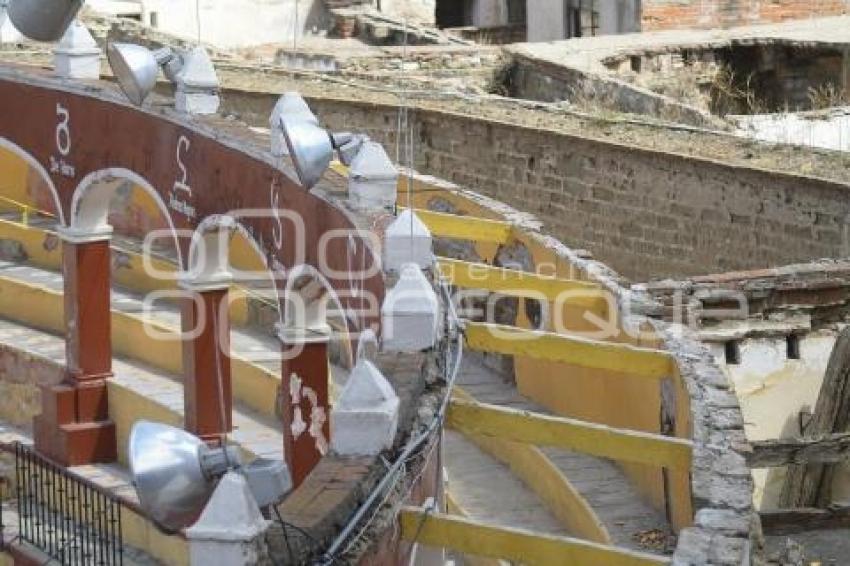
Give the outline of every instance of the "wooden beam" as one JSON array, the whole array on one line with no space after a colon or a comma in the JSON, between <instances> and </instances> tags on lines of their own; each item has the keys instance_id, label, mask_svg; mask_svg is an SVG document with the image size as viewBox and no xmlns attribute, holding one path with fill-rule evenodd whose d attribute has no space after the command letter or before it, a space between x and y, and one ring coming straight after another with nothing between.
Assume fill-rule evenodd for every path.
<instances>
[{"instance_id":1,"label":"wooden beam","mask_svg":"<svg viewBox=\"0 0 850 566\"><path fill-rule=\"evenodd\" d=\"M447 258L438 258L438 265L442 274L454 285L465 288L486 290L512 296L542 298L551 301L562 299L568 303L583 306L604 312L607 308L609 292L590 282L555 278L522 271L496 267L481 263L473 263Z\"/></svg>"},{"instance_id":2,"label":"wooden beam","mask_svg":"<svg viewBox=\"0 0 850 566\"><path fill-rule=\"evenodd\" d=\"M688 440L648 433L614 428L594 423L515 410L503 407L453 399L448 410L447 426L465 434L486 436L538 446L557 447L623 462L646 464L681 470L689 470L692 462L692 444Z\"/></svg>"},{"instance_id":3,"label":"wooden beam","mask_svg":"<svg viewBox=\"0 0 850 566\"><path fill-rule=\"evenodd\" d=\"M819 436L837 433L850 432L850 326L839 333L832 351L811 420L805 430L801 432L803 436ZM831 495L834 464L826 463L810 463L803 465L791 465L787 470L779 501L779 507L786 508L825 507L831 500Z\"/></svg>"},{"instance_id":4,"label":"wooden beam","mask_svg":"<svg viewBox=\"0 0 850 566\"><path fill-rule=\"evenodd\" d=\"M850 528L850 507L842 506L833 506L826 509L808 508L785 509L760 512L762 527L765 535L773 535L782 536L818 530L839 529L845 529Z\"/></svg>"},{"instance_id":5,"label":"wooden beam","mask_svg":"<svg viewBox=\"0 0 850 566\"><path fill-rule=\"evenodd\" d=\"M779 439L751 442L753 451L747 455L747 462L750 468L768 468L785 466L791 464L822 463L836 463L850 460L850 433L843 433L813 437L786 439Z\"/></svg>"},{"instance_id":6,"label":"wooden beam","mask_svg":"<svg viewBox=\"0 0 850 566\"><path fill-rule=\"evenodd\" d=\"M464 436L486 453L510 467L512 473L530 488L550 511L574 537L603 544L612 544L610 534L589 503L564 474L539 447L512 441L498 437L469 434ZM452 392L453 397L462 401L477 402L472 396L460 386L456 386ZM449 512L468 517L467 513L454 511L449 507Z\"/></svg>"},{"instance_id":7,"label":"wooden beam","mask_svg":"<svg viewBox=\"0 0 850 566\"><path fill-rule=\"evenodd\" d=\"M657 566L670 564L669 558L599 544L566 537L534 533L523 529L498 526L460 517L437 513L428 514L423 509L407 507L400 511L401 536L405 540L439 548L446 548L462 553L507 560L532 566L561 566L567 564L587 566Z\"/></svg>"},{"instance_id":8,"label":"wooden beam","mask_svg":"<svg viewBox=\"0 0 850 566\"><path fill-rule=\"evenodd\" d=\"M581 367L622 373L659 380L672 376L675 372L675 359L668 353L660 350L641 348L619 343L599 341L547 332L526 330L514 327L482 323L468 323L465 328L465 335L468 347L475 351L527 357L565 363Z\"/></svg>"},{"instance_id":9,"label":"wooden beam","mask_svg":"<svg viewBox=\"0 0 850 566\"><path fill-rule=\"evenodd\" d=\"M439 213L421 209L415 209L415 213L431 232L432 236L488 243L505 244L510 238L513 227L510 223L503 221L481 219L476 217Z\"/></svg>"}]
</instances>

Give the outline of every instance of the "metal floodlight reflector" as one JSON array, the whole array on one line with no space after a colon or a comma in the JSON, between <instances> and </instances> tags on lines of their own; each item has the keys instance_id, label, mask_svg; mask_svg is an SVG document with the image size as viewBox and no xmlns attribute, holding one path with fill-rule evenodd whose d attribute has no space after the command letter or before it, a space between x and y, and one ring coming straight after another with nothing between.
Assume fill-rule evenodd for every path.
<instances>
[{"instance_id":1,"label":"metal floodlight reflector","mask_svg":"<svg viewBox=\"0 0 850 566\"><path fill-rule=\"evenodd\" d=\"M139 45L123 43L110 43L107 49L107 57L111 68L123 92L133 104L141 105L154 88L161 67L167 78L174 82L183 65L182 59L172 48L164 48L154 51Z\"/></svg>"},{"instance_id":2,"label":"metal floodlight reflector","mask_svg":"<svg viewBox=\"0 0 850 566\"><path fill-rule=\"evenodd\" d=\"M307 189L312 188L320 179L329 166L332 159L334 151L338 152L340 159L345 165L349 165L354 157L368 138L364 136L356 136L349 133L331 133L309 120L305 120L298 117L290 117L282 116L281 121L281 129L301 184Z\"/></svg>"},{"instance_id":3,"label":"metal floodlight reflector","mask_svg":"<svg viewBox=\"0 0 850 566\"><path fill-rule=\"evenodd\" d=\"M232 469L244 477L254 499L261 508L276 504L292 487L292 480L286 465L280 460L257 459L246 466L242 466L236 446L211 448L198 438L178 428L146 421L138 421L132 428L129 440L129 458L132 478L141 506L158 527L168 533L175 533L193 524L201 514L216 488L219 479Z\"/></svg>"},{"instance_id":4,"label":"metal floodlight reflector","mask_svg":"<svg viewBox=\"0 0 850 566\"><path fill-rule=\"evenodd\" d=\"M129 441L129 456L131 473L141 506L160 528L169 533L174 533L190 525L197 519L216 487L216 480L226 473L229 469L239 467L240 463L235 447L210 448L198 438L180 429L157 423L140 421L133 426Z\"/></svg>"},{"instance_id":5,"label":"metal floodlight reflector","mask_svg":"<svg viewBox=\"0 0 850 566\"><path fill-rule=\"evenodd\" d=\"M17 30L30 39L47 42L58 41L62 36L81 8L84 0L11 0L7 9L8 16Z\"/></svg>"}]
</instances>

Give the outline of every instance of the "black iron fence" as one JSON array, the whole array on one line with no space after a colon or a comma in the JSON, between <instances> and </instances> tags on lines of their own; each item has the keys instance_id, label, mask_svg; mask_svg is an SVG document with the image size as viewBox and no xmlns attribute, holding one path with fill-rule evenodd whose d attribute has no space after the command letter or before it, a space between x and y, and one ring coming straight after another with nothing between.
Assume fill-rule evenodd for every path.
<instances>
[{"instance_id":1,"label":"black iron fence","mask_svg":"<svg viewBox=\"0 0 850 566\"><path fill-rule=\"evenodd\" d=\"M117 498L70 474L64 469L55 465L24 445L15 444L15 500L17 507L19 536L22 541L35 547L62 564L91 566L96 565L110 566L123 564L123 548L121 514L122 504Z\"/></svg>"}]
</instances>

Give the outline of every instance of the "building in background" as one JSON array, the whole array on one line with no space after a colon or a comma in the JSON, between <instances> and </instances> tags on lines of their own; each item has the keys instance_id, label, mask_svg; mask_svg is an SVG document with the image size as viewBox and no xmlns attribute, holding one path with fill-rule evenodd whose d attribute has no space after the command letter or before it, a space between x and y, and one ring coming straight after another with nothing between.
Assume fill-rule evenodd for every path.
<instances>
[{"instance_id":1,"label":"building in background","mask_svg":"<svg viewBox=\"0 0 850 566\"><path fill-rule=\"evenodd\" d=\"M497 0L438 0L436 8L436 24L444 28L472 27L491 30L508 27L523 27L526 42L551 41L579 37L671 29L702 29L723 28L845 14L850 8L850 0L778 0L770 2L760 2L752 0Z\"/></svg>"},{"instance_id":2,"label":"building in background","mask_svg":"<svg viewBox=\"0 0 850 566\"><path fill-rule=\"evenodd\" d=\"M752 0L641 0L641 13L642 31L670 29L703 29L724 28L839 15L850 13L850 0L773 0L769 2Z\"/></svg>"},{"instance_id":3,"label":"building in background","mask_svg":"<svg viewBox=\"0 0 850 566\"><path fill-rule=\"evenodd\" d=\"M87 4L96 11L116 16L135 19L163 32L187 38L200 37L202 41L224 48L234 48L293 41L293 37L327 28L328 14L324 0L201 0L197 3L193 0L90 0Z\"/></svg>"},{"instance_id":4,"label":"building in background","mask_svg":"<svg viewBox=\"0 0 850 566\"><path fill-rule=\"evenodd\" d=\"M291 42L293 38L305 35L322 35L335 27L330 10L349 7L376 11L390 18L418 25L455 29L466 38L488 43L536 42L654 30L723 28L845 14L850 10L850 0L776 0L769 2L750 0L367 0L201 0L197 5L195 0L89 0L88 5L96 11L139 20L164 32L191 38L200 34L203 41L226 48ZM200 6L200 18L196 12L196 5Z\"/></svg>"}]
</instances>

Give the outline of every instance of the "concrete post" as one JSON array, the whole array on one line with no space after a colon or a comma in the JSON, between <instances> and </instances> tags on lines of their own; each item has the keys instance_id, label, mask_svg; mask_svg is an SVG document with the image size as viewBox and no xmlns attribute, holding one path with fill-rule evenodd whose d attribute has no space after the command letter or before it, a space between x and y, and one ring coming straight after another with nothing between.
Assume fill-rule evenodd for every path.
<instances>
[{"instance_id":1,"label":"concrete post","mask_svg":"<svg viewBox=\"0 0 850 566\"><path fill-rule=\"evenodd\" d=\"M219 89L220 84L210 57L203 47L197 47L184 54L184 66L177 78L177 83L175 95L175 106L178 111L190 114L206 115L217 113L220 103Z\"/></svg>"},{"instance_id":2,"label":"concrete post","mask_svg":"<svg viewBox=\"0 0 850 566\"><path fill-rule=\"evenodd\" d=\"M63 78L97 80L100 76L101 61L100 59L101 51L88 29L76 19L68 28L63 37L54 51L54 67L57 75Z\"/></svg>"},{"instance_id":3,"label":"concrete post","mask_svg":"<svg viewBox=\"0 0 850 566\"><path fill-rule=\"evenodd\" d=\"M400 401L392 386L373 363L365 359L360 359L355 366L333 411L333 452L343 456L359 456L376 455L383 451L392 447L396 435Z\"/></svg>"},{"instance_id":4,"label":"concrete post","mask_svg":"<svg viewBox=\"0 0 850 566\"><path fill-rule=\"evenodd\" d=\"M383 261L385 271L400 271L403 265L410 263L416 264L423 270L433 265L434 258L432 250L433 244L431 232L416 214L412 210L406 209L389 225L385 233Z\"/></svg>"},{"instance_id":5,"label":"concrete post","mask_svg":"<svg viewBox=\"0 0 850 566\"><path fill-rule=\"evenodd\" d=\"M282 408L285 458L292 475L294 488L299 486L328 451L330 442L329 401L328 332L303 329L285 329L280 332L283 353L282 372Z\"/></svg>"},{"instance_id":6,"label":"concrete post","mask_svg":"<svg viewBox=\"0 0 850 566\"><path fill-rule=\"evenodd\" d=\"M78 465L97 462L111 462L117 458L115 427L108 414L107 381L112 375L110 288L110 274L111 262L109 242L111 234L111 230L93 234L84 234L68 231L60 232L63 242L63 256L67 377L65 383L44 390L42 399L43 413L34 419L35 448L63 465Z\"/></svg>"},{"instance_id":7,"label":"concrete post","mask_svg":"<svg viewBox=\"0 0 850 566\"><path fill-rule=\"evenodd\" d=\"M229 566L245 566L266 563L268 551L264 541L264 534L268 525L251 493L246 480L241 474L230 471L221 479L212 496L197 522L186 531L186 537L189 542L190 552L190 565L195 566L208 566L216 564L225 564Z\"/></svg>"},{"instance_id":8,"label":"concrete post","mask_svg":"<svg viewBox=\"0 0 850 566\"><path fill-rule=\"evenodd\" d=\"M219 443L224 435L232 431L232 397L229 337L228 298L229 282L220 280L212 283L197 281L183 281L180 286L188 293L182 303L182 330L186 338L183 343L184 403L186 430L211 443Z\"/></svg>"},{"instance_id":9,"label":"concrete post","mask_svg":"<svg viewBox=\"0 0 850 566\"><path fill-rule=\"evenodd\" d=\"M349 200L355 208L366 210L391 210L396 203L398 178L399 174L382 145L368 140L352 161L349 173Z\"/></svg>"},{"instance_id":10,"label":"concrete post","mask_svg":"<svg viewBox=\"0 0 850 566\"><path fill-rule=\"evenodd\" d=\"M438 299L430 283L416 264L411 263L403 265L398 283L387 294L381 307L383 347L385 351L404 352L414 352L430 349L437 343L440 306Z\"/></svg>"}]
</instances>

